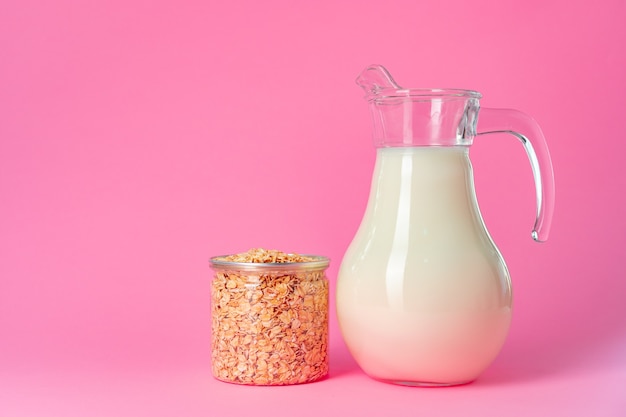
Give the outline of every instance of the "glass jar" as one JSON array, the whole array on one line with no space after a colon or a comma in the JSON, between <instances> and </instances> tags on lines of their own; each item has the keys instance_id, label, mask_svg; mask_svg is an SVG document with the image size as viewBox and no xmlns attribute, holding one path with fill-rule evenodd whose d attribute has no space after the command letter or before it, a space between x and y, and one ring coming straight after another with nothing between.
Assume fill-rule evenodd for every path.
<instances>
[{"instance_id":1,"label":"glass jar","mask_svg":"<svg viewBox=\"0 0 626 417\"><path fill-rule=\"evenodd\" d=\"M236 255L213 257L210 262L215 273L211 284L212 346L212 371L215 378L227 382L251 385L286 385L313 382L325 377L328 372L328 282L325 272L330 259L320 256L287 255L278 260L275 255L263 261L239 262L232 259L250 259Z\"/></svg>"}]
</instances>

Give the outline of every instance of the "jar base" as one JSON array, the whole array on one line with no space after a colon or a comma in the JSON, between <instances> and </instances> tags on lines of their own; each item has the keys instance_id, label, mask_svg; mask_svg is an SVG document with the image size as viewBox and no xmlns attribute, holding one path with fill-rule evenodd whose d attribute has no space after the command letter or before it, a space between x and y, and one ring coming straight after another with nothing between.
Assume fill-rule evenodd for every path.
<instances>
[{"instance_id":1,"label":"jar base","mask_svg":"<svg viewBox=\"0 0 626 417\"><path fill-rule=\"evenodd\" d=\"M226 383L235 385L258 386L278 386L303 385L313 383L328 379L328 373L307 379L287 380L282 381L278 380L270 380L258 378L238 379L224 378L214 373L213 374L214 379Z\"/></svg>"}]
</instances>

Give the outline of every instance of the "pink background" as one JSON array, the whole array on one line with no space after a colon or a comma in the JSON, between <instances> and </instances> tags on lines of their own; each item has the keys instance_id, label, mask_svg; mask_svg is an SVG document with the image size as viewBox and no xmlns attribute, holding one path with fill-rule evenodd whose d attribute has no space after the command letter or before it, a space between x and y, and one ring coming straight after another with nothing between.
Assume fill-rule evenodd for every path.
<instances>
[{"instance_id":1,"label":"pink background","mask_svg":"<svg viewBox=\"0 0 626 417\"><path fill-rule=\"evenodd\" d=\"M88 416L329 415L525 416L529 415L626 416L626 283L623 264L626 245L624 116L626 109L626 4L623 0L425 1L150 1L8 0L0 4L0 416ZM550 242L538 246L530 238L535 205L531 171L520 143L508 135L479 138L472 150L478 196L484 218L512 273L516 308L511 333L500 356L482 377L471 385L447 389L409 389L367 379L347 353L331 310L331 377L315 384L276 388L235 386L212 379L209 364L209 257L257 246L325 255L333 259L328 274L334 289L337 268L365 209L374 159L368 108L353 80L366 65L383 63L401 85L416 87L457 87L481 90L485 107L512 107L531 113L542 126L552 153L557 187L556 210Z\"/></svg>"}]
</instances>

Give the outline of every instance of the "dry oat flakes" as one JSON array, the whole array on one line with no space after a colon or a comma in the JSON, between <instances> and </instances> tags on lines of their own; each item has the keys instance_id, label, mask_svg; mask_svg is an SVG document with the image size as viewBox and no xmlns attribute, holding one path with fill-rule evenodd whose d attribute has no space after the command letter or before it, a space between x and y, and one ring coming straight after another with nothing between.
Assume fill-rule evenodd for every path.
<instances>
[{"instance_id":1,"label":"dry oat flakes","mask_svg":"<svg viewBox=\"0 0 626 417\"><path fill-rule=\"evenodd\" d=\"M244 253L212 258L211 263L215 273L211 288L212 314L212 368L215 378L229 382L256 385L281 385L311 382L324 377L328 371L328 281L324 272L329 262L327 258L286 253L274 250L253 249Z\"/></svg>"}]
</instances>

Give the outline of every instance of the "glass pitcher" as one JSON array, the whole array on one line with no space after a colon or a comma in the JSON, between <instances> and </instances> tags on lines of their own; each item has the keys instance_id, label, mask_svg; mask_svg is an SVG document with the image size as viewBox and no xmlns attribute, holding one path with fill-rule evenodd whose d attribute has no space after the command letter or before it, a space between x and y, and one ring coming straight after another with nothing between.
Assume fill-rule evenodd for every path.
<instances>
[{"instance_id":1,"label":"glass pitcher","mask_svg":"<svg viewBox=\"0 0 626 417\"><path fill-rule=\"evenodd\" d=\"M511 319L512 295L509 273L502 257L486 229L476 200L469 149L475 136L498 132L509 132L520 139L530 159L536 187L537 214L531 237L538 242L547 240L553 211L554 184L551 160L542 132L534 120L519 111L503 109L479 109L480 92L465 90L441 89L406 89L397 85L384 67L375 65L365 69L357 79L357 84L364 88L373 119L373 132L377 153L369 200L360 226L342 261L338 274L336 296L337 314L341 332L350 352L364 372L375 379L399 384L432 386L464 384L475 380L497 356L507 336Z\"/></svg>"}]
</instances>

